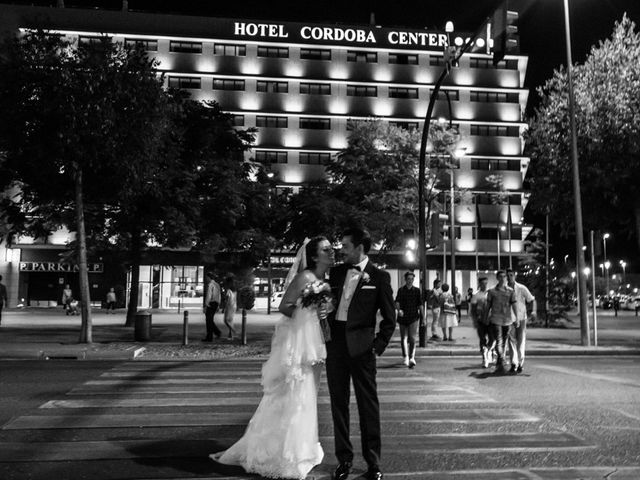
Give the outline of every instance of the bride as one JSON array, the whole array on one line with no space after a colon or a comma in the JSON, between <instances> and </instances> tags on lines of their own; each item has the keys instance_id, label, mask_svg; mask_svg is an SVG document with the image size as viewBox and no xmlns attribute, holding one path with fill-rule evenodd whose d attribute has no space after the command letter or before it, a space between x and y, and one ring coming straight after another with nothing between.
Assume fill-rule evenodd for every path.
<instances>
[{"instance_id":1,"label":"bride","mask_svg":"<svg viewBox=\"0 0 640 480\"><path fill-rule=\"evenodd\" d=\"M316 305L302 306L302 291L313 282L324 281L326 272L334 263L334 253L330 242L324 237L315 237L300 249L289 276L295 275L289 283L278 310L284 315L276 327L272 340L270 356L262 368L263 396L242 438L225 451L210 455L213 460L223 464L242 466L246 471L271 478L287 478L304 479L313 467L321 463L324 454L318 438L317 394L321 372L326 356L326 351Z\"/></svg>"}]
</instances>

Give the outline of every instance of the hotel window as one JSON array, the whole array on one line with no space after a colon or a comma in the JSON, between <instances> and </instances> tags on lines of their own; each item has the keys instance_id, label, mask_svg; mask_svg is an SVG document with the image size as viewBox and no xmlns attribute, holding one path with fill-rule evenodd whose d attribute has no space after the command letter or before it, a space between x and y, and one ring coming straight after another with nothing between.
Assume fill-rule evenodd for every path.
<instances>
[{"instance_id":1,"label":"hotel window","mask_svg":"<svg viewBox=\"0 0 640 480\"><path fill-rule=\"evenodd\" d=\"M389 64L397 64L414 65L418 65L418 55L412 54L407 54L389 53Z\"/></svg>"},{"instance_id":2,"label":"hotel window","mask_svg":"<svg viewBox=\"0 0 640 480\"><path fill-rule=\"evenodd\" d=\"M327 95L331 95L331 84L315 83L300 83L300 94L306 94Z\"/></svg>"},{"instance_id":3,"label":"hotel window","mask_svg":"<svg viewBox=\"0 0 640 480\"><path fill-rule=\"evenodd\" d=\"M418 97L418 88L403 88L389 87L389 98L396 98L417 99Z\"/></svg>"},{"instance_id":4,"label":"hotel window","mask_svg":"<svg viewBox=\"0 0 640 480\"><path fill-rule=\"evenodd\" d=\"M519 127L515 126L505 126L483 125L471 125L470 130L470 134L476 136L501 136L518 137L520 133Z\"/></svg>"},{"instance_id":5,"label":"hotel window","mask_svg":"<svg viewBox=\"0 0 640 480\"><path fill-rule=\"evenodd\" d=\"M444 66L445 62L443 56L433 56L433 55L429 57L429 65L432 66Z\"/></svg>"},{"instance_id":6,"label":"hotel window","mask_svg":"<svg viewBox=\"0 0 640 480\"><path fill-rule=\"evenodd\" d=\"M502 60L494 67L498 69L517 70L518 68L518 61L516 60Z\"/></svg>"},{"instance_id":7,"label":"hotel window","mask_svg":"<svg viewBox=\"0 0 640 480\"><path fill-rule=\"evenodd\" d=\"M519 103L519 93L495 92L471 91L470 94L470 101L474 102L497 103Z\"/></svg>"},{"instance_id":8,"label":"hotel window","mask_svg":"<svg viewBox=\"0 0 640 480\"><path fill-rule=\"evenodd\" d=\"M245 90L245 80L239 80L217 79L213 79L213 90L232 90L241 91Z\"/></svg>"},{"instance_id":9,"label":"hotel window","mask_svg":"<svg viewBox=\"0 0 640 480\"><path fill-rule=\"evenodd\" d=\"M300 52L300 58L308 60L331 60L331 50L323 49L312 49L302 48Z\"/></svg>"},{"instance_id":10,"label":"hotel window","mask_svg":"<svg viewBox=\"0 0 640 480\"><path fill-rule=\"evenodd\" d=\"M168 80L169 87L173 88L188 89L201 89L201 79L198 77L180 77L170 76Z\"/></svg>"},{"instance_id":11,"label":"hotel window","mask_svg":"<svg viewBox=\"0 0 640 480\"><path fill-rule=\"evenodd\" d=\"M258 46L258 57L281 58L289 58L289 49L284 47L270 47Z\"/></svg>"},{"instance_id":12,"label":"hotel window","mask_svg":"<svg viewBox=\"0 0 640 480\"><path fill-rule=\"evenodd\" d=\"M231 115L231 120L232 126L237 127L244 126L245 124L245 119L244 115Z\"/></svg>"},{"instance_id":13,"label":"hotel window","mask_svg":"<svg viewBox=\"0 0 640 480\"><path fill-rule=\"evenodd\" d=\"M331 119L315 118L308 118L302 117L304 118L300 118L299 124L299 128L304 129L327 130L331 129Z\"/></svg>"},{"instance_id":14,"label":"hotel window","mask_svg":"<svg viewBox=\"0 0 640 480\"><path fill-rule=\"evenodd\" d=\"M389 124L398 128L402 128L406 130L411 130L420 128L419 127L419 123L417 122L395 121L390 121Z\"/></svg>"},{"instance_id":15,"label":"hotel window","mask_svg":"<svg viewBox=\"0 0 640 480\"><path fill-rule=\"evenodd\" d=\"M79 45L95 47L100 47L105 39L110 42L112 40L108 37L100 36L79 36L78 41Z\"/></svg>"},{"instance_id":16,"label":"hotel window","mask_svg":"<svg viewBox=\"0 0 640 480\"><path fill-rule=\"evenodd\" d=\"M520 171L520 161L518 160L514 161L502 159L481 159L471 158L471 169L478 170Z\"/></svg>"},{"instance_id":17,"label":"hotel window","mask_svg":"<svg viewBox=\"0 0 640 480\"><path fill-rule=\"evenodd\" d=\"M139 47L146 51L158 51L158 40L134 39L125 39L125 45L130 48L134 48Z\"/></svg>"},{"instance_id":18,"label":"hotel window","mask_svg":"<svg viewBox=\"0 0 640 480\"><path fill-rule=\"evenodd\" d=\"M288 82L266 81L257 81L257 92L280 93L288 93Z\"/></svg>"},{"instance_id":19,"label":"hotel window","mask_svg":"<svg viewBox=\"0 0 640 480\"><path fill-rule=\"evenodd\" d=\"M218 55L229 56L246 56L246 45L224 44L214 44L214 54Z\"/></svg>"},{"instance_id":20,"label":"hotel window","mask_svg":"<svg viewBox=\"0 0 640 480\"><path fill-rule=\"evenodd\" d=\"M288 128L288 117L270 116L257 116L256 119L256 127L279 128Z\"/></svg>"},{"instance_id":21,"label":"hotel window","mask_svg":"<svg viewBox=\"0 0 640 480\"><path fill-rule=\"evenodd\" d=\"M329 164L331 157L330 153L311 153L301 152L299 155L299 164L318 165L325 165Z\"/></svg>"},{"instance_id":22,"label":"hotel window","mask_svg":"<svg viewBox=\"0 0 640 480\"><path fill-rule=\"evenodd\" d=\"M451 101L458 101L459 99L459 91L457 90L442 90L442 89L438 91L437 98L439 100L447 101L447 94L448 92L448 96ZM430 90L429 94L430 96L431 92Z\"/></svg>"},{"instance_id":23,"label":"hotel window","mask_svg":"<svg viewBox=\"0 0 640 480\"><path fill-rule=\"evenodd\" d=\"M170 41L170 46L169 50L173 53L185 53L202 54L202 42L190 42L174 41Z\"/></svg>"},{"instance_id":24,"label":"hotel window","mask_svg":"<svg viewBox=\"0 0 640 480\"><path fill-rule=\"evenodd\" d=\"M347 85L347 96L370 97L377 97L377 87L365 86Z\"/></svg>"},{"instance_id":25,"label":"hotel window","mask_svg":"<svg viewBox=\"0 0 640 480\"><path fill-rule=\"evenodd\" d=\"M255 150L255 161L266 164L275 164L279 163L282 164L286 164L288 160L288 153L285 151L275 151Z\"/></svg>"},{"instance_id":26,"label":"hotel window","mask_svg":"<svg viewBox=\"0 0 640 480\"><path fill-rule=\"evenodd\" d=\"M372 63L376 63L378 60L376 52L356 51L347 51L347 61L349 62Z\"/></svg>"}]
</instances>

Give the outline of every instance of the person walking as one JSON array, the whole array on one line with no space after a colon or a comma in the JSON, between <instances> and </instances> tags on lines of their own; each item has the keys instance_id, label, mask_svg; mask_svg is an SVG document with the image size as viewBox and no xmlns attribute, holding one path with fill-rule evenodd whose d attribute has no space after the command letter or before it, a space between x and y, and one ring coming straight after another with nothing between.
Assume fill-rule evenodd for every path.
<instances>
[{"instance_id":1,"label":"person walking","mask_svg":"<svg viewBox=\"0 0 640 480\"><path fill-rule=\"evenodd\" d=\"M525 356L526 339L527 307L530 306L531 310L530 319L536 319L537 304L535 298L526 286L516 282L516 274L512 269L507 269L507 285L514 290L516 302L516 314L514 326L515 345L510 345L514 347L511 352L511 373L522 373Z\"/></svg>"},{"instance_id":2,"label":"person walking","mask_svg":"<svg viewBox=\"0 0 640 480\"><path fill-rule=\"evenodd\" d=\"M613 299L613 304L614 314L616 318L618 316L618 312L620 308L620 298L617 294Z\"/></svg>"},{"instance_id":3,"label":"person walking","mask_svg":"<svg viewBox=\"0 0 640 480\"><path fill-rule=\"evenodd\" d=\"M71 312L72 314L71 303L73 300L73 293L71 288L69 284L66 284L63 290L62 295L61 302L66 313L68 316Z\"/></svg>"},{"instance_id":4,"label":"person walking","mask_svg":"<svg viewBox=\"0 0 640 480\"><path fill-rule=\"evenodd\" d=\"M429 292L428 297L428 306L430 309L432 314L431 331L432 335L430 340L437 341L442 340L438 333L437 329L439 325L440 309L440 295L442 294L441 283L440 279L436 279L433 283L433 289Z\"/></svg>"},{"instance_id":5,"label":"person walking","mask_svg":"<svg viewBox=\"0 0 640 480\"><path fill-rule=\"evenodd\" d=\"M235 285L234 277L228 277L225 281L225 302L223 319L225 324L229 328L228 339L232 340L236 332L233 325L236 311L237 309L237 295Z\"/></svg>"},{"instance_id":6,"label":"person walking","mask_svg":"<svg viewBox=\"0 0 640 480\"><path fill-rule=\"evenodd\" d=\"M330 271L329 283L333 297L337 302L335 311L330 313L328 319L332 339L327 342L327 353L326 368L333 424L335 451L338 463L333 475L333 480L346 480L351 470L354 454L350 436L350 391L352 382L357 402L360 425L362 453L368 467L362 478L369 480L381 480L383 475L380 469L381 441L380 411L376 380L376 357L383 354L393 334L396 324L396 314L389 274L373 265L367 255L371 246L371 238L368 232L358 227L344 232L342 242L345 264L337 266ZM383 318L378 325L377 318L378 310Z\"/></svg>"},{"instance_id":7,"label":"person walking","mask_svg":"<svg viewBox=\"0 0 640 480\"><path fill-rule=\"evenodd\" d=\"M206 272L206 278L208 282L206 286L206 293L204 297L204 305L203 309L205 314L206 332L206 336L201 340L204 342L209 342L213 341L213 335L220 339L221 332L214 322L214 316L221 302L221 292L219 284L215 280L212 272Z\"/></svg>"},{"instance_id":8,"label":"person walking","mask_svg":"<svg viewBox=\"0 0 640 480\"><path fill-rule=\"evenodd\" d=\"M482 364L483 368L488 368L492 360L494 346L494 342L486 314L487 304L487 296L488 278L483 276L478 278L479 287L477 292L473 295L469 302L470 308L470 313L474 327L478 335L480 352L482 356Z\"/></svg>"},{"instance_id":9,"label":"person walking","mask_svg":"<svg viewBox=\"0 0 640 480\"><path fill-rule=\"evenodd\" d=\"M473 288L469 287L467 291L466 297L467 315L471 315L471 302L474 295L474 293Z\"/></svg>"},{"instance_id":10,"label":"person walking","mask_svg":"<svg viewBox=\"0 0 640 480\"><path fill-rule=\"evenodd\" d=\"M399 288L396 297L397 321L399 325L401 337L401 345L404 365L413 368L416 366L415 356L416 346L415 340L418 328L418 322L423 322L423 315L420 288L413 286L415 278L414 273L409 271L404 274L405 285Z\"/></svg>"},{"instance_id":11,"label":"person walking","mask_svg":"<svg viewBox=\"0 0 640 480\"><path fill-rule=\"evenodd\" d=\"M6 305L8 308L8 299L6 286L2 283L2 279L3 279L2 275L0 275L0 323L1 325L2 317L2 310Z\"/></svg>"},{"instance_id":12,"label":"person walking","mask_svg":"<svg viewBox=\"0 0 640 480\"><path fill-rule=\"evenodd\" d=\"M455 307L457 311L458 319L458 321L461 321L462 298L462 297L457 286L455 286L453 290L453 295L455 303Z\"/></svg>"},{"instance_id":13,"label":"person walking","mask_svg":"<svg viewBox=\"0 0 640 480\"><path fill-rule=\"evenodd\" d=\"M106 306L107 314L111 313L115 314L115 310L117 299L113 286L109 291L106 296Z\"/></svg>"},{"instance_id":14,"label":"person walking","mask_svg":"<svg viewBox=\"0 0 640 480\"><path fill-rule=\"evenodd\" d=\"M515 344L511 326L516 316L516 305L515 292L506 283L506 273L502 270L496 271L496 277L498 282L496 286L488 291L487 296L487 303L486 316L496 343L497 362L495 373L500 374L505 372L505 342L509 342L511 346Z\"/></svg>"},{"instance_id":15,"label":"person walking","mask_svg":"<svg viewBox=\"0 0 640 480\"><path fill-rule=\"evenodd\" d=\"M440 296L440 309L439 324L443 331L443 341L454 341L453 336L453 328L458 326L458 322L456 313L457 311L453 294L449 290L450 286L446 283L442 285L442 293Z\"/></svg>"},{"instance_id":16,"label":"person walking","mask_svg":"<svg viewBox=\"0 0 640 480\"><path fill-rule=\"evenodd\" d=\"M634 301L635 307L635 316L637 317L639 313L640 309L640 296L637 296ZM1 281L1 276L0 279Z\"/></svg>"}]
</instances>

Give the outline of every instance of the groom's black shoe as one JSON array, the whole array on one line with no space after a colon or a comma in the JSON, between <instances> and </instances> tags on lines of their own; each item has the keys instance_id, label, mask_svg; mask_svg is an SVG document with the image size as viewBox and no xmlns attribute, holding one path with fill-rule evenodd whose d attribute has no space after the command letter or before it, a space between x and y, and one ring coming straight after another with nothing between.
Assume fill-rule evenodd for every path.
<instances>
[{"instance_id":1,"label":"groom's black shoe","mask_svg":"<svg viewBox=\"0 0 640 480\"><path fill-rule=\"evenodd\" d=\"M350 462L342 462L336 467L333 478L335 480L346 480L350 472L351 466L352 468L352 463Z\"/></svg>"},{"instance_id":2,"label":"groom's black shoe","mask_svg":"<svg viewBox=\"0 0 640 480\"><path fill-rule=\"evenodd\" d=\"M383 475L379 468L377 466L375 467L370 467L367 472L363 475L364 478L368 480L381 480L383 479Z\"/></svg>"}]
</instances>

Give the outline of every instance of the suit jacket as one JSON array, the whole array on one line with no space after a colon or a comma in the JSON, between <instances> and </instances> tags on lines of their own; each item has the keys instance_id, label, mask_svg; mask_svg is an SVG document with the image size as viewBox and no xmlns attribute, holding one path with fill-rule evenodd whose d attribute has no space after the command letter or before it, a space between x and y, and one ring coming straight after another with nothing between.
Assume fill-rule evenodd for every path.
<instances>
[{"instance_id":1,"label":"suit jacket","mask_svg":"<svg viewBox=\"0 0 640 480\"><path fill-rule=\"evenodd\" d=\"M378 355L382 355L390 340L396 327L396 314L389 273L379 269L369 260L354 293L349 306L346 325L346 341L348 352L351 357L356 357L374 349ZM329 282L336 304L340 302L348 267L344 264L334 267L330 272ZM327 317L331 327L338 322L335 317L337 308ZM376 314L379 310L382 316L378 333L375 333L376 325ZM363 278L368 275L368 282Z\"/></svg>"}]
</instances>

